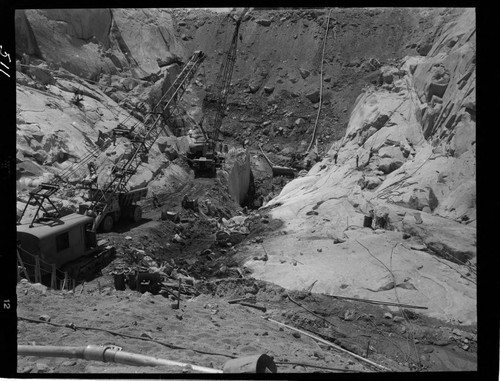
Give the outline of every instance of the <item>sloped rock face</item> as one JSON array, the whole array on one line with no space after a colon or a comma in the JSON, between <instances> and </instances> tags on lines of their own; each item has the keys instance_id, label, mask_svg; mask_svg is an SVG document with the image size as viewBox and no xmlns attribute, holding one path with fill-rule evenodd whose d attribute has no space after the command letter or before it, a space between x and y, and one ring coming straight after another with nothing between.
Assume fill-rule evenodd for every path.
<instances>
[{"instance_id":1,"label":"sloped rock face","mask_svg":"<svg viewBox=\"0 0 500 381\"><path fill-rule=\"evenodd\" d=\"M171 59L176 56L186 59L187 58L182 47L175 37L173 21L170 13L165 10L141 9L142 10L130 9L112 9L113 26L111 33L120 48L121 52L126 56L128 64L133 67L136 66L146 75L157 72L159 68L158 60L164 60Z\"/></svg>"},{"instance_id":2,"label":"sloped rock face","mask_svg":"<svg viewBox=\"0 0 500 381\"><path fill-rule=\"evenodd\" d=\"M16 19L25 20L21 23L16 23L16 44L17 54L22 55L26 48L29 52L39 52L39 57L57 66L61 66L74 73L89 78L103 70L108 65L115 67L113 63L104 56L104 51L112 45L108 34L111 24L111 12L106 9L89 10L85 9L79 10L58 10L54 9L44 10L30 10L16 10Z\"/></svg>"},{"instance_id":3,"label":"sloped rock face","mask_svg":"<svg viewBox=\"0 0 500 381\"><path fill-rule=\"evenodd\" d=\"M474 322L476 317L475 285L444 271L444 265L435 266L433 256L441 257L456 263L455 270L469 273L465 263L475 263L476 254L475 201L475 114L471 113L475 106L475 65L474 60L475 38L475 13L468 9L453 13L455 19L442 21L429 49L422 45L419 56L408 56L393 65L386 65L379 81L366 87L354 104L344 138L333 145L326 158L312 168L306 176L287 183L280 194L268 203L272 216L285 221L284 234L269 240L265 246L270 258L265 265L252 261L245 262L257 278L272 280L287 288L305 289L314 279L316 291L340 295L392 298L395 287L385 288L390 268L404 279L411 279L411 286L397 291L401 300L421 302L429 306L428 315L444 318L460 317L463 321ZM296 257L298 251L304 267L291 270L280 265L278 258ZM373 230L363 226L370 211L374 212ZM439 292L436 283L445 287ZM415 241L408 245L406 238Z\"/></svg>"},{"instance_id":4,"label":"sloped rock face","mask_svg":"<svg viewBox=\"0 0 500 381\"><path fill-rule=\"evenodd\" d=\"M408 233L421 239L431 252L451 260L458 260L458 263L466 263L468 260L475 264L476 258L476 228L465 227L440 217L430 216L424 213L423 222L419 225L413 216L406 215L402 221L403 231Z\"/></svg>"},{"instance_id":5,"label":"sloped rock face","mask_svg":"<svg viewBox=\"0 0 500 381\"><path fill-rule=\"evenodd\" d=\"M476 52L474 10L468 9L456 22L445 25L444 30L429 52L425 61L417 65L414 74L414 81L416 90L423 107L421 117L425 138L431 138L434 145L442 146L448 153L455 157L459 157L469 151L473 151L475 142L475 62Z\"/></svg>"},{"instance_id":6,"label":"sloped rock face","mask_svg":"<svg viewBox=\"0 0 500 381\"><path fill-rule=\"evenodd\" d=\"M339 159L358 156L361 164L367 163L370 149L375 153L365 169L377 169L387 176L382 184L376 188L378 196L398 204L474 224L475 214L475 114L472 110L475 106L475 27L473 10L465 10L456 21L443 25L441 33L426 57L404 57L397 73L398 79L390 86L382 85L382 89L371 88L359 97L353 110Z\"/></svg>"},{"instance_id":7,"label":"sloped rock face","mask_svg":"<svg viewBox=\"0 0 500 381\"><path fill-rule=\"evenodd\" d=\"M72 73L88 78L97 79L101 73L116 73L126 71L135 78L142 78L158 71L163 60L178 56L186 58L183 50L173 36L173 26L170 14L164 11L147 9L140 10L118 9L50 9L46 10L16 10L16 41L17 53L20 57L24 53L42 58L56 66L61 66Z\"/></svg>"},{"instance_id":8,"label":"sloped rock face","mask_svg":"<svg viewBox=\"0 0 500 381\"><path fill-rule=\"evenodd\" d=\"M15 31L16 53L20 58L23 53L29 56L34 56L40 58L44 58L41 52L31 26L27 18L24 10L17 10L15 13Z\"/></svg>"}]
</instances>

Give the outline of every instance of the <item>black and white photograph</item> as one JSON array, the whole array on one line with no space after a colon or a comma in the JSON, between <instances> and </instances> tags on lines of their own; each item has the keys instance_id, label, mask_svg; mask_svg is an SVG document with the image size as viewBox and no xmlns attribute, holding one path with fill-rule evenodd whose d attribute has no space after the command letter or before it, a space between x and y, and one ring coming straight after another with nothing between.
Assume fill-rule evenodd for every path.
<instances>
[{"instance_id":1,"label":"black and white photograph","mask_svg":"<svg viewBox=\"0 0 500 381\"><path fill-rule=\"evenodd\" d=\"M24 377L99 376L187 377L233 373L320 374L478 372L478 342L476 160L476 8L457 7L275 7L141 8L139 3L129 8L15 8L15 50L0 50L0 76L15 83L15 167L16 242L11 253L14 297L6 298L15 310L16 375Z\"/></svg>"}]
</instances>

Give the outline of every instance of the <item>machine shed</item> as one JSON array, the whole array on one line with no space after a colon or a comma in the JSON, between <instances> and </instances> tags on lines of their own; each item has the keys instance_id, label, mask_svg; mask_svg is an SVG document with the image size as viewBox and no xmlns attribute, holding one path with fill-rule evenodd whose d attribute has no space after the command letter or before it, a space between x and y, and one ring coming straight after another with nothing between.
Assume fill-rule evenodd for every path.
<instances>
[{"instance_id":1,"label":"machine shed","mask_svg":"<svg viewBox=\"0 0 500 381\"><path fill-rule=\"evenodd\" d=\"M35 222L31 228L29 223L17 226L17 239L23 249L20 253L26 263L33 263L33 258L22 252L25 251L33 255L39 255L42 260L58 267L85 255L90 248L89 236L87 231L92 226L93 218L74 213L54 220L50 220Z\"/></svg>"}]
</instances>

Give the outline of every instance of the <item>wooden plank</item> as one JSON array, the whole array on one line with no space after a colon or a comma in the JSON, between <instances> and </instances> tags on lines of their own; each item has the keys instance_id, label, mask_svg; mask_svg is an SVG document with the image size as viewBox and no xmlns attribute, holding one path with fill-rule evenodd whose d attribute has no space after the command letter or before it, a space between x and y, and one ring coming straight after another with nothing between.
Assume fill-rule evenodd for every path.
<instances>
[{"instance_id":1,"label":"wooden plank","mask_svg":"<svg viewBox=\"0 0 500 381\"><path fill-rule=\"evenodd\" d=\"M243 298L239 298L226 301L230 304L233 304L244 301L247 301L253 298L251 297L241 297Z\"/></svg>"},{"instance_id":2,"label":"wooden plank","mask_svg":"<svg viewBox=\"0 0 500 381\"><path fill-rule=\"evenodd\" d=\"M266 307L254 304L243 302L238 302L238 304L249 307L255 308L262 311L262 312L266 312Z\"/></svg>"},{"instance_id":3,"label":"wooden plank","mask_svg":"<svg viewBox=\"0 0 500 381\"><path fill-rule=\"evenodd\" d=\"M35 283L39 283L41 282L40 265L40 259L38 255L36 255L35 258Z\"/></svg>"},{"instance_id":4,"label":"wooden plank","mask_svg":"<svg viewBox=\"0 0 500 381\"><path fill-rule=\"evenodd\" d=\"M349 300L368 303L372 304L385 305L399 307L418 309L428 309L428 307L422 306L418 306L393 302L389 302L366 299L349 297L338 296L325 294L320 294L329 297L338 299Z\"/></svg>"},{"instance_id":5,"label":"wooden plank","mask_svg":"<svg viewBox=\"0 0 500 381\"><path fill-rule=\"evenodd\" d=\"M27 280L31 283L31 281L28 274L18 250L17 251L17 257L19 264L20 265L25 276Z\"/></svg>"},{"instance_id":6,"label":"wooden plank","mask_svg":"<svg viewBox=\"0 0 500 381\"><path fill-rule=\"evenodd\" d=\"M373 362L361 356L355 354L347 350L328 341L304 331L272 319L267 317L261 317L264 319L275 323L283 326L289 329L293 330L318 341L324 344L332 347L340 351L348 354L360 360L378 368L387 371L391 372L392 370L388 368Z\"/></svg>"},{"instance_id":7,"label":"wooden plank","mask_svg":"<svg viewBox=\"0 0 500 381\"><path fill-rule=\"evenodd\" d=\"M56 289L57 288L56 275L56 268L55 264L52 264L51 282L51 287L52 289Z\"/></svg>"},{"instance_id":8,"label":"wooden plank","mask_svg":"<svg viewBox=\"0 0 500 381\"><path fill-rule=\"evenodd\" d=\"M68 281L68 273L66 272L64 272L64 278L63 283L61 289L64 290L66 289Z\"/></svg>"}]
</instances>

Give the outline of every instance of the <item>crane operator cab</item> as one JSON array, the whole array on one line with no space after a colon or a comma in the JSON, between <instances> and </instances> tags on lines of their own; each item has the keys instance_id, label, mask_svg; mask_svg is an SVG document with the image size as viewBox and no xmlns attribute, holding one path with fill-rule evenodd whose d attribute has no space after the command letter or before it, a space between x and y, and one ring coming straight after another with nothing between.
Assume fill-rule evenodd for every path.
<instances>
[{"instance_id":1,"label":"crane operator cab","mask_svg":"<svg viewBox=\"0 0 500 381\"><path fill-rule=\"evenodd\" d=\"M190 144L187 154L187 158L190 166L193 169L195 178L200 177L205 177L212 178L216 177L216 172L217 168L221 168L223 163L225 162L225 158L216 149L210 149L210 145L205 142L196 142Z\"/></svg>"}]
</instances>

